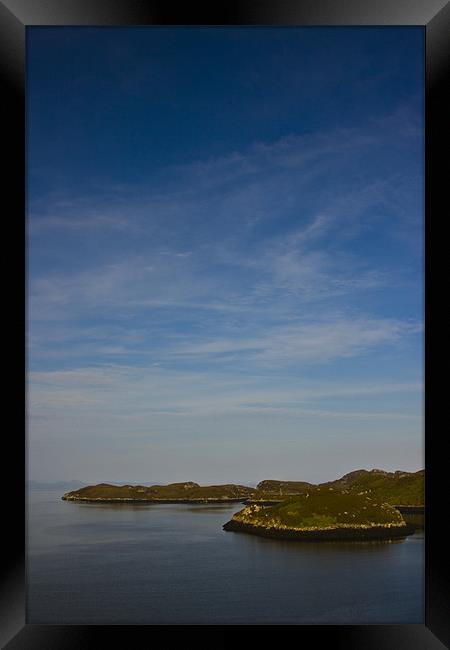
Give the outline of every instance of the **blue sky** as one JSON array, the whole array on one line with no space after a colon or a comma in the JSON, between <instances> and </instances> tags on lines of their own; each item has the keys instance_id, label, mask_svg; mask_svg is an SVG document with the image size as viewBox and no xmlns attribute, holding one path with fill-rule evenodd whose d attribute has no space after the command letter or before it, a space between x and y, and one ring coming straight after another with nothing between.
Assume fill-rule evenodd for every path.
<instances>
[{"instance_id":1,"label":"blue sky","mask_svg":"<svg viewBox=\"0 0 450 650\"><path fill-rule=\"evenodd\" d=\"M414 28L57 28L27 29L28 261L28 467L33 480L138 481L256 482L265 478L325 481L358 467L415 470L423 466L423 29Z\"/></svg>"}]
</instances>

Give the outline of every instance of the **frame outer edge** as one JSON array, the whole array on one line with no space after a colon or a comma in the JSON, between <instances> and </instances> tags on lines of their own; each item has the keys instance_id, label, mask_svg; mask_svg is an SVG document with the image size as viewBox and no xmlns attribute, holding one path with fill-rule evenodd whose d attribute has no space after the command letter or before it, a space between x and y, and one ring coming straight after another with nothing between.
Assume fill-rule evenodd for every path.
<instances>
[{"instance_id":1,"label":"frame outer edge","mask_svg":"<svg viewBox=\"0 0 450 650\"><path fill-rule=\"evenodd\" d=\"M425 626L450 649L450 633L448 607L450 600L450 569L445 546L447 539L442 529L442 519L445 508L444 495L448 495L448 455L444 453L445 425L448 419L448 383L440 378L447 370L449 358L448 319L439 318L439 310L442 306L442 297L448 295L448 284L444 289L443 282L448 280L448 240L443 233L448 217L448 122L450 111L448 88L450 73L450 2L426 25L426 78L425 111L426 130L425 151L425 246L426 250L425 303L426 318L425 335L426 364L425 373L425 419L426 423L425 452L426 461L433 461L433 472L428 470L425 474L426 526L425 555L426 564L425 585Z\"/></svg>"},{"instance_id":2,"label":"frame outer edge","mask_svg":"<svg viewBox=\"0 0 450 650\"><path fill-rule=\"evenodd\" d=\"M25 276L22 264L24 224L23 216L25 211L23 188L25 161L25 135L23 127L25 114L24 92L25 70L25 27L11 11L0 1L0 76L2 80L2 136L3 155L6 161L3 174L2 197L8 208L4 213L4 224L10 230L4 236L4 249L12 235L19 240L19 255L15 255L5 268L6 282L2 283L9 294L5 300L9 328L8 341L13 333L19 336L19 346L23 346L21 322L24 312L23 295L16 284L9 281L13 275L22 290L21 279ZM25 442L23 434L23 422L17 427L17 412L23 393L23 367L21 363L23 351L19 348L19 355L15 354L14 363L9 366L9 376L6 384L7 397L4 401L5 411L10 411L11 419L16 425L12 432L4 431L10 443L5 451L3 468L7 470L8 482L12 487L17 498L6 500L5 522L2 553L3 575L0 591L0 647L25 626L25 523L21 504L25 502L25 477L23 467L25 452ZM13 141L7 137L11 131L15 137Z\"/></svg>"},{"instance_id":3,"label":"frame outer edge","mask_svg":"<svg viewBox=\"0 0 450 650\"><path fill-rule=\"evenodd\" d=\"M425 26L445 5L447 0L319 0L281 0L277 3L272 0L232 0L208 6L194 3L176 6L160 0L2 0L6 7L25 25L56 25L112 26L130 25L255 25L270 26L274 25L299 26L315 25L344 26Z\"/></svg>"},{"instance_id":4,"label":"frame outer edge","mask_svg":"<svg viewBox=\"0 0 450 650\"><path fill-rule=\"evenodd\" d=\"M25 5L31 6L29 2L8 0L9 9L0 0L0 65L6 81L7 90L15 97L11 105L15 101L24 108L25 56L25 26L33 24L32 18L27 14ZM24 564L23 559L13 564L9 563L9 571L2 583L2 592L0 592L0 605L2 613L7 613L7 623L0 628L0 640L1 648L7 642L21 630L26 633L25 619L24 614L25 591L24 586ZM440 81L442 86L442 75L448 60L443 55L445 40L449 32L448 25L450 10L450 5L439 0L440 8L425 25L420 21L415 23L407 6L402 2L403 11L398 7L396 14L404 13L406 19L403 24L412 24L426 26L427 38L427 60L426 64L428 79L433 86ZM72 17L63 21L53 21L48 17L52 15L52 7L56 8L56 4L51 1L45 3L45 7L34 5L34 15L38 19L34 24L60 25L73 23ZM133 15L133 7L136 3L132 1L129 5L111 0L110 8L122 6L123 11L119 17L110 19L109 24L121 25L124 21L128 24L142 24L138 17L134 23L132 17L127 21L128 9ZM344 24L343 20L327 20L322 17L318 19L314 17L315 9L311 8L310 19L298 23L300 24L322 24L335 25ZM13 119L8 119L11 115L9 102L6 103L7 117L5 121L9 129L19 123L19 132L23 124L21 115L12 115ZM82 14L85 6L84 2L73 3L69 1L64 3L63 14L65 9L69 9L69 14ZM268 4L264 2L259 4L253 4L252 12L245 12L241 15L258 14L258 8L267 9ZM379 9L380 20L377 24L390 24L385 14L385 2ZM426 624L433 636L433 641L437 640L432 629L434 625L434 617L427 615ZM285 9L281 11L282 19L278 19L278 23L283 22L287 24L291 22ZM277 20L267 12L267 24L277 24ZM5 186L10 195L14 193L16 188L14 183ZM368 22L347 21L347 24L359 25L363 24L376 26ZM15 557L21 549L16 546L9 557ZM74 22L80 24L92 24L85 18ZM328 6L334 5L335 15L339 15L335 1ZM103 8L99 13L104 15L105 4L100 2ZM17 166L10 172L11 178L17 170ZM428 12L432 12L437 3L434 1L432 7ZM23 168L17 178L21 181ZM398 25L402 25L402 15L400 17ZM19 459L19 468L23 461L23 457ZM431 495L432 490L431 486L427 486ZM17 204L17 199L13 199L13 204ZM439 647L434 644L426 647ZM19 5L17 13L13 10ZM7 609L3 609L6 601ZM54 12L60 15L60 10ZM333 15L333 8L329 11ZM249 25L254 21L249 20Z\"/></svg>"}]
</instances>

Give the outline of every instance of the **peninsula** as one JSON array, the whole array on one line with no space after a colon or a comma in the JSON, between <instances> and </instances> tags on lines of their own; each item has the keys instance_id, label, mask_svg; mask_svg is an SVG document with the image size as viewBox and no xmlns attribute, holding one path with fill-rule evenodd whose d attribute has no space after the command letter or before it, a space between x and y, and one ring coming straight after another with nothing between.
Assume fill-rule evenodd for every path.
<instances>
[{"instance_id":1,"label":"peninsula","mask_svg":"<svg viewBox=\"0 0 450 650\"><path fill-rule=\"evenodd\" d=\"M424 491L425 471L409 472L399 471L389 472L379 469L366 470L362 469L348 473L336 480L315 485L310 483L295 481L264 480L258 484L248 501L250 503L264 504L268 505L278 503L292 496L306 493L318 488L329 488L340 491L344 490L356 494L366 494L375 499L397 506L414 507L424 507Z\"/></svg>"}]
</instances>

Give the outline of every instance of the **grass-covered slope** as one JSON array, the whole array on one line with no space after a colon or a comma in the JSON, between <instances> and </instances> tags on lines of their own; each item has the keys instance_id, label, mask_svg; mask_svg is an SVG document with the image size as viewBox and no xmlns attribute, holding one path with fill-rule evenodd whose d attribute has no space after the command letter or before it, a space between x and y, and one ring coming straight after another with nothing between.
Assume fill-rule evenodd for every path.
<instances>
[{"instance_id":1,"label":"grass-covered slope","mask_svg":"<svg viewBox=\"0 0 450 650\"><path fill-rule=\"evenodd\" d=\"M65 500L82 501L177 501L215 501L242 500L251 495L254 490L245 486L229 484L224 485L202 486L192 482L184 482L182 483L175 483L163 486L157 485L150 486L136 485L117 486L104 483L86 487L66 493L62 498Z\"/></svg>"},{"instance_id":2,"label":"grass-covered slope","mask_svg":"<svg viewBox=\"0 0 450 650\"><path fill-rule=\"evenodd\" d=\"M234 519L245 522L270 527L274 526L283 528L300 529L308 529L345 527L383 525L402 525L403 519L399 511L387 504L378 502L367 495L359 495L315 488L313 492L300 495L273 506L263 507L256 505L250 505L234 515Z\"/></svg>"},{"instance_id":3,"label":"grass-covered slope","mask_svg":"<svg viewBox=\"0 0 450 650\"><path fill-rule=\"evenodd\" d=\"M424 470L412 473L399 471L393 472L387 472L378 469L368 470L361 469L351 472L336 480L316 485L298 481L286 481L266 480L259 483L255 491L250 498L250 502L281 502L293 495L306 493L318 488L332 488L338 491L349 491L356 494L365 494L374 498L393 505L424 506Z\"/></svg>"},{"instance_id":4,"label":"grass-covered slope","mask_svg":"<svg viewBox=\"0 0 450 650\"><path fill-rule=\"evenodd\" d=\"M365 494L379 501L395 505L424 506L424 486L425 474L424 470L412 473L397 471L392 473L374 469L370 471L360 470L348 474L336 481L323 485L323 487L332 487L340 490L344 489L357 494Z\"/></svg>"},{"instance_id":5,"label":"grass-covered slope","mask_svg":"<svg viewBox=\"0 0 450 650\"><path fill-rule=\"evenodd\" d=\"M311 491L286 500L279 504L269 506L249 505L234 515L232 519L224 525L224 530L240 531L274 537L301 539L328 539L388 537L411 534L412 530L407 525L399 511L390 505L369 496L323 488L316 488Z\"/></svg>"}]
</instances>

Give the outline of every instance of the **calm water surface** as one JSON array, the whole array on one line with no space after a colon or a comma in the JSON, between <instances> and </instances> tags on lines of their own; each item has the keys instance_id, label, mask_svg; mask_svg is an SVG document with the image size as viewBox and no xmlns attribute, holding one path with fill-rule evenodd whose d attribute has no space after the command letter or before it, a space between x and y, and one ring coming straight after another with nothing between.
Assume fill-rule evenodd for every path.
<instances>
[{"instance_id":1,"label":"calm water surface","mask_svg":"<svg viewBox=\"0 0 450 650\"><path fill-rule=\"evenodd\" d=\"M28 501L27 578L27 623L38 624L306 624L423 623L424 553L424 534L419 532L403 541L390 542L342 543L337 542L305 543L274 540L223 531L222 526L243 505L151 505L145 506L80 504L62 501L58 492L30 491Z\"/></svg>"}]
</instances>

